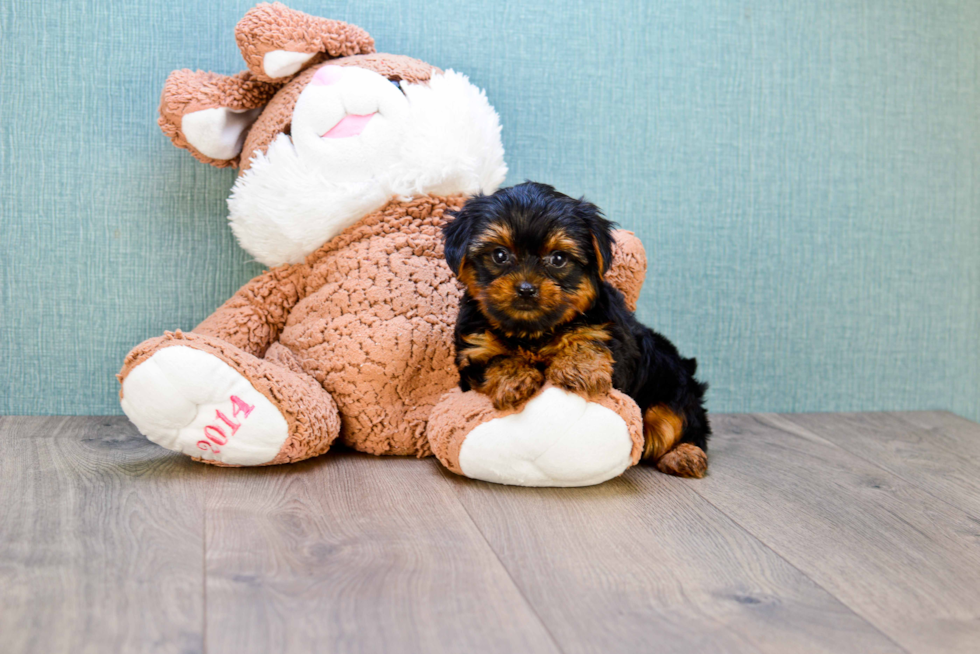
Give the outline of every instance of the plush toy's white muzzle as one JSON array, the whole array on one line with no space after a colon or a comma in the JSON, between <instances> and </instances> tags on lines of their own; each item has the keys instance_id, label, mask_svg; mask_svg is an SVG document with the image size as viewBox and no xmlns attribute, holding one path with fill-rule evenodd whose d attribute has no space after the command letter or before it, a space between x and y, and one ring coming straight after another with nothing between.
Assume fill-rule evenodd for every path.
<instances>
[{"instance_id":1,"label":"plush toy's white muzzle","mask_svg":"<svg viewBox=\"0 0 980 654\"><path fill-rule=\"evenodd\" d=\"M434 75L427 83L401 84L401 90L382 75L355 66L323 66L299 96L292 118L291 135L280 134L263 153L255 155L248 170L237 179L229 204L231 225L243 248L267 266L300 262L352 223L396 197L490 193L497 189L506 176L498 117L483 93L463 75L452 71Z\"/></svg>"},{"instance_id":2,"label":"plush toy's white muzzle","mask_svg":"<svg viewBox=\"0 0 980 654\"><path fill-rule=\"evenodd\" d=\"M397 161L399 154L399 142L411 127L406 120L409 113L408 101L403 93L384 77L372 71L350 66L328 66L321 68L301 94L294 110L291 134L293 144L299 156L336 181L360 180L390 169Z\"/></svg>"}]
</instances>

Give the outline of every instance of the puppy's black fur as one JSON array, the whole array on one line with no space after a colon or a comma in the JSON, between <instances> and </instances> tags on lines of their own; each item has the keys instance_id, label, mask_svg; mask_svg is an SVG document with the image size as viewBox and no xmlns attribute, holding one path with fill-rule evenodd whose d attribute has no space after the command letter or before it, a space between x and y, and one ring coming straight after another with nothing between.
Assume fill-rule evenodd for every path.
<instances>
[{"instance_id":1,"label":"puppy's black fur","mask_svg":"<svg viewBox=\"0 0 980 654\"><path fill-rule=\"evenodd\" d=\"M687 476L703 476L710 428L703 402L707 386L695 378L696 360L682 358L673 343L636 320L619 291L603 279L613 260L612 225L594 204L562 194L549 185L528 182L470 199L444 228L446 261L465 286L456 326L455 345L462 390L476 389L489 394L498 408L515 407L528 398L548 379L560 386L595 396L607 392L610 385L632 397L644 413L647 458L668 461L667 453L684 443L700 448L701 470L664 470Z\"/></svg>"}]
</instances>

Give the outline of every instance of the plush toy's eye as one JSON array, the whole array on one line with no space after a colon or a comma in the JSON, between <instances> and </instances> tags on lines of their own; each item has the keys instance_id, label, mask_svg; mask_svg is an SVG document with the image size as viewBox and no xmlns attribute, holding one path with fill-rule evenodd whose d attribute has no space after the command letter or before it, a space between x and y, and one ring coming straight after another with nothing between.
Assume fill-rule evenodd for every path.
<instances>
[{"instance_id":1,"label":"plush toy's eye","mask_svg":"<svg viewBox=\"0 0 980 654\"><path fill-rule=\"evenodd\" d=\"M389 80L396 88L404 94L404 89L403 89L399 80Z\"/></svg>"},{"instance_id":2,"label":"plush toy's eye","mask_svg":"<svg viewBox=\"0 0 980 654\"><path fill-rule=\"evenodd\" d=\"M566 264L568 259L568 255L563 252L559 251L551 254L549 260L550 266L557 268L562 268Z\"/></svg>"},{"instance_id":3,"label":"plush toy's eye","mask_svg":"<svg viewBox=\"0 0 980 654\"><path fill-rule=\"evenodd\" d=\"M494 262L498 265L502 265L506 263L510 258L510 253L505 248L499 247L492 252L492 258Z\"/></svg>"}]
</instances>

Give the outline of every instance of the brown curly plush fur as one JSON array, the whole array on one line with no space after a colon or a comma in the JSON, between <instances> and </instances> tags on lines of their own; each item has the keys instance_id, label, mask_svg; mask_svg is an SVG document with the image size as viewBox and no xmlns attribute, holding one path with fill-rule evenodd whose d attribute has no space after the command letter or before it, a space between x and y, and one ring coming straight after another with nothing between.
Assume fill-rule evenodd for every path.
<instances>
[{"instance_id":1,"label":"brown curly plush fur","mask_svg":"<svg viewBox=\"0 0 980 654\"><path fill-rule=\"evenodd\" d=\"M269 82L281 81L267 76L264 69L264 55L270 51L279 50L317 54L304 65L308 68L329 58L374 53L374 41L363 29L340 21L322 18L292 10L280 3L270 3L261 3L246 13L236 27L235 33L236 41L247 66L256 79Z\"/></svg>"},{"instance_id":2,"label":"brown curly plush fur","mask_svg":"<svg viewBox=\"0 0 980 654\"><path fill-rule=\"evenodd\" d=\"M225 107L239 111L259 108L270 102L280 86L257 80L248 70L231 76L204 71L183 69L171 73L166 80L160 103L158 125L176 147L188 150L199 161L218 167L239 166L239 156L229 160L214 159L200 153L189 144L180 128L182 117L186 114L205 109Z\"/></svg>"},{"instance_id":3,"label":"brown curly plush fur","mask_svg":"<svg viewBox=\"0 0 980 654\"><path fill-rule=\"evenodd\" d=\"M475 423L464 416L479 416L482 422L504 414L482 406L467 410L473 398L457 393L458 374L453 361L453 333L461 289L444 261L441 230L448 211L461 208L463 197L421 197L406 201L394 200L337 235L299 264L279 266L254 278L190 333L172 332L138 345L127 357L119 376L121 383L136 366L163 348L181 346L210 353L248 379L282 414L288 426L288 439L271 464L295 461L324 453L338 438L355 449L376 454L431 455L430 442L445 452L438 458L458 472L452 453ZM358 66L398 81L425 82L440 69L410 57L375 53L372 39L360 28L300 13L277 3L258 5L239 23L235 36L249 70L231 76L181 70L168 77L161 100L159 126L174 143L204 162L219 167L238 166L243 173L256 153L264 152L278 135L289 132L296 100L321 65ZM265 107L246 133L241 154L229 160L214 160L193 149L180 129L187 113L219 107L240 111ZM630 232L618 232L614 264L608 275L634 308L647 264L642 246ZM264 54L276 49L315 54L294 77L272 80L264 74ZM636 463L642 446L642 422L635 404L614 392L599 402L620 414L630 426ZM429 425L438 402L436 425Z\"/></svg>"},{"instance_id":4,"label":"brown curly plush fur","mask_svg":"<svg viewBox=\"0 0 980 654\"><path fill-rule=\"evenodd\" d=\"M441 230L447 210L459 209L464 199L424 197L404 202L394 201L350 227L299 264L279 266L252 280L190 334L164 336L144 342L129 353L120 378L159 349L177 344L206 350L243 374L285 414L291 433L283 454L273 464L323 453L303 447L321 437L314 417L338 413L341 442L368 453L426 456L431 454L426 428L434 405L458 384L452 345L456 313L461 290L443 258ZM635 236L620 231L617 252L635 248ZM635 302L639 286L622 289Z\"/></svg>"}]
</instances>

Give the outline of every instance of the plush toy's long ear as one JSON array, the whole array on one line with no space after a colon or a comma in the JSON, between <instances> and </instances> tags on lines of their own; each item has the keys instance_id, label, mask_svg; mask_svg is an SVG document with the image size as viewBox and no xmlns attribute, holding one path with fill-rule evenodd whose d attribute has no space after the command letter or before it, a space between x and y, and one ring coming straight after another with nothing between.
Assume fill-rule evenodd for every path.
<instances>
[{"instance_id":1,"label":"plush toy's long ear","mask_svg":"<svg viewBox=\"0 0 980 654\"><path fill-rule=\"evenodd\" d=\"M219 167L237 166L243 143L248 130L280 86L256 80L247 70L231 77L203 71L192 71L185 69L172 72L165 83L161 99L159 125L176 146L187 150L200 161Z\"/></svg>"},{"instance_id":2,"label":"plush toy's long ear","mask_svg":"<svg viewBox=\"0 0 980 654\"><path fill-rule=\"evenodd\" d=\"M282 82L305 68L327 59L374 52L374 41L363 29L343 22L316 17L289 8L277 2L260 4L248 11L236 27L236 40L248 68L256 79L269 82Z\"/></svg>"}]
</instances>

